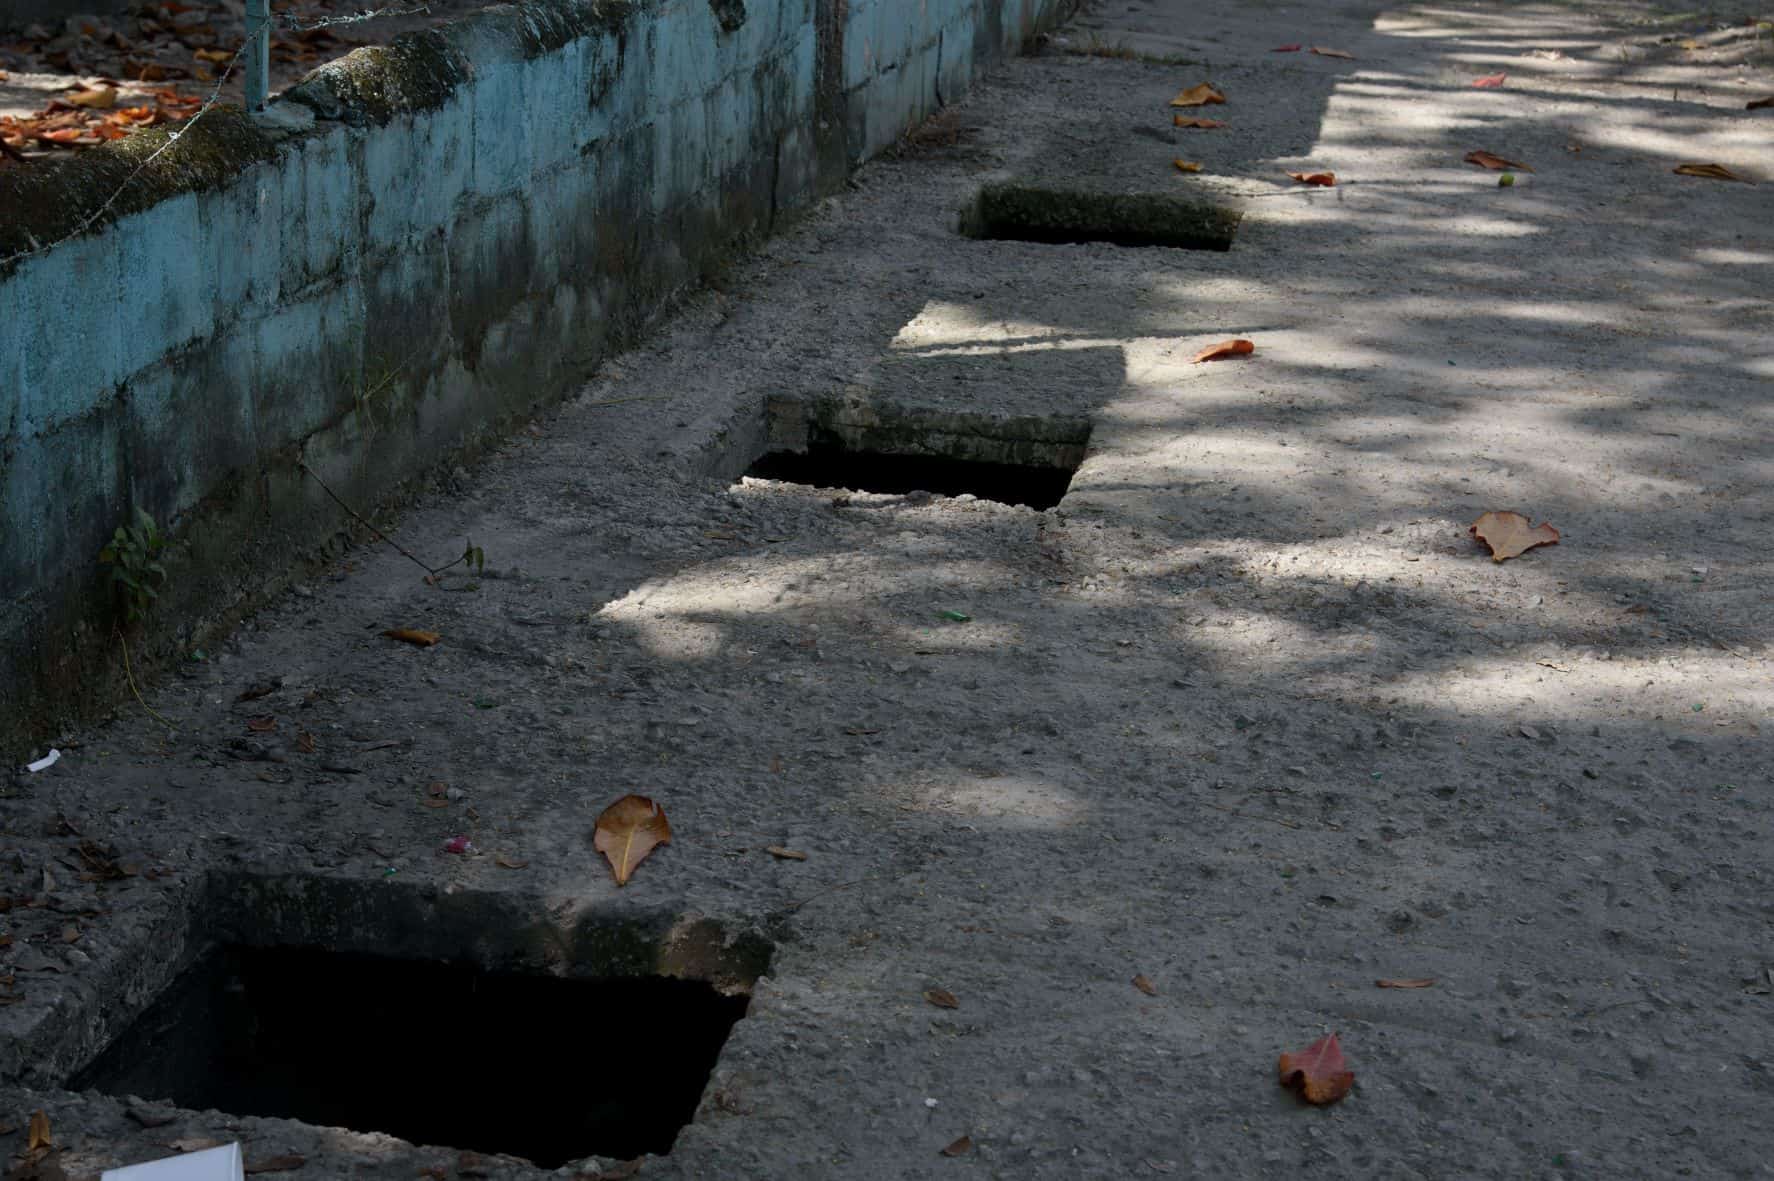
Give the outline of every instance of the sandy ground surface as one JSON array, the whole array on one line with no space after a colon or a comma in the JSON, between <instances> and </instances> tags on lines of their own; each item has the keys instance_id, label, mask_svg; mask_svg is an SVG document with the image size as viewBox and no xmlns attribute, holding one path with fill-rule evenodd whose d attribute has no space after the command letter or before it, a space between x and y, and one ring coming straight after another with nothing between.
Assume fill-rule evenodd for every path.
<instances>
[{"instance_id":1,"label":"sandy ground surface","mask_svg":"<svg viewBox=\"0 0 1774 1181\"><path fill-rule=\"evenodd\" d=\"M536 1175L372 1135L182 1110L148 1129L109 1097L64 1091L63 1044L113 1025L145 999L121 986L187 915L205 872L298 873L432 900L489 896L565 923L699 915L776 945L690 1126L643 1177L1750 1177L1770 1172L1774 1044L1770 783L1774 336L1773 112L1743 109L1773 87L1765 29L1646 2L1265 5L1212 1L1100 5L1051 53L1007 67L918 144L883 162L478 470L457 472L391 526L407 549L445 561L472 537L489 568L436 589L385 547L365 546L146 695L173 733L132 705L8 793L0 868L15 1003L0 1010L13 1150L33 1108L50 1114L70 1177L192 1137L246 1138L249 1158L300 1152L311 1176ZM766 397L836 397L908 412L1088 416L1090 451L1062 504L1046 513L967 498L851 493L747 479ZM1071 174L1242 203L1245 223L1230 253L972 241L955 235L956 215L982 180ZM598 811L629 790L660 801L677 834L618 891L589 839ZM471 1045L442 1077L371 1061L396 1087L494 1087L505 1070L607 1071L617 1063L552 1059L549 1046ZM1306 1108L1276 1084L1276 1055L1338 1031L1357 1082L1336 1106ZM1465 532L1490 509L1517 509L1562 530L1562 542L1498 565ZM1221 88L1220 131L1174 130L1170 96L1203 80ZM80 883L80 838L144 868L122 883ZM1527 164L1512 188L1461 158L1478 148ZM1256 342L1249 358L1192 366L1197 349L1234 335ZM1721 164L1761 185L1674 174L1689 162ZM395 626L442 633L431 649L383 638ZM1284 173L1324 168L1340 185L1307 190ZM1270 53L1293 41L1355 56Z\"/></svg>"}]
</instances>

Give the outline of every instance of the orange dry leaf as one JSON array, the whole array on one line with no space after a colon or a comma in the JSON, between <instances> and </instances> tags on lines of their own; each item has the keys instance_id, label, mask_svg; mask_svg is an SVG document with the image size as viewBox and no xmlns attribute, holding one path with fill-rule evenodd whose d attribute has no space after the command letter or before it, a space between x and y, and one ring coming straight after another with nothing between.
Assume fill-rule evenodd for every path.
<instances>
[{"instance_id":1,"label":"orange dry leaf","mask_svg":"<svg viewBox=\"0 0 1774 1181\"><path fill-rule=\"evenodd\" d=\"M1505 84L1507 77L1506 73L1498 73L1484 76L1474 80L1471 85L1476 88L1499 88Z\"/></svg>"},{"instance_id":2,"label":"orange dry leaf","mask_svg":"<svg viewBox=\"0 0 1774 1181\"><path fill-rule=\"evenodd\" d=\"M631 794L621 798L604 810L597 820L594 833L594 846L610 863L618 886L626 884L636 867L656 846L670 843L671 833L668 821L659 807L647 797Z\"/></svg>"},{"instance_id":3,"label":"orange dry leaf","mask_svg":"<svg viewBox=\"0 0 1774 1181\"><path fill-rule=\"evenodd\" d=\"M1246 339L1231 339L1214 344L1202 350L1193 357L1192 364L1235 356L1254 353L1254 343Z\"/></svg>"},{"instance_id":4,"label":"orange dry leaf","mask_svg":"<svg viewBox=\"0 0 1774 1181\"><path fill-rule=\"evenodd\" d=\"M64 101L75 106L89 109L108 110L115 106L118 92L114 87L98 86L88 89L81 90L66 96Z\"/></svg>"},{"instance_id":5,"label":"orange dry leaf","mask_svg":"<svg viewBox=\"0 0 1774 1181\"><path fill-rule=\"evenodd\" d=\"M1770 108L1774 108L1774 95L1770 95L1765 97L1751 101L1746 104L1746 110L1753 110Z\"/></svg>"},{"instance_id":6,"label":"orange dry leaf","mask_svg":"<svg viewBox=\"0 0 1774 1181\"><path fill-rule=\"evenodd\" d=\"M1143 974L1137 974L1131 981L1134 987L1146 995L1154 997L1158 996L1158 990L1151 980Z\"/></svg>"},{"instance_id":7,"label":"orange dry leaf","mask_svg":"<svg viewBox=\"0 0 1774 1181\"><path fill-rule=\"evenodd\" d=\"M1182 91L1169 104L1174 107L1191 107L1226 103L1224 96L1209 84L1203 83Z\"/></svg>"},{"instance_id":8,"label":"orange dry leaf","mask_svg":"<svg viewBox=\"0 0 1774 1181\"><path fill-rule=\"evenodd\" d=\"M1485 542L1492 552L1493 561L1500 562L1519 555L1529 549L1544 545L1557 544L1560 538L1559 532L1548 524L1531 527L1529 518L1515 511L1491 511L1483 514L1468 530L1473 536Z\"/></svg>"},{"instance_id":9,"label":"orange dry leaf","mask_svg":"<svg viewBox=\"0 0 1774 1181\"><path fill-rule=\"evenodd\" d=\"M1278 1065L1281 1086L1296 1087L1305 1102L1319 1105L1333 1103L1348 1093L1354 1081L1354 1074L1347 1069L1336 1033L1318 1039L1301 1052L1281 1054Z\"/></svg>"},{"instance_id":10,"label":"orange dry leaf","mask_svg":"<svg viewBox=\"0 0 1774 1181\"><path fill-rule=\"evenodd\" d=\"M1437 982L1431 978L1412 978L1410 979L1380 979L1375 981L1376 986L1383 989L1421 989L1431 987Z\"/></svg>"},{"instance_id":11,"label":"orange dry leaf","mask_svg":"<svg viewBox=\"0 0 1774 1181\"><path fill-rule=\"evenodd\" d=\"M1173 125L1180 128L1215 129L1227 126L1223 121L1206 118L1185 117L1181 115L1174 115L1173 120Z\"/></svg>"},{"instance_id":12,"label":"orange dry leaf","mask_svg":"<svg viewBox=\"0 0 1774 1181\"><path fill-rule=\"evenodd\" d=\"M1289 172L1286 174L1300 183L1317 186L1331 187L1336 184L1335 174L1331 172L1304 173L1300 172Z\"/></svg>"},{"instance_id":13,"label":"orange dry leaf","mask_svg":"<svg viewBox=\"0 0 1774 1181\"><path fill-rule=\"evenodd\" d=\"M1314 55L1350 60L1354 60L1354 55L1345 51L1314 46L1308 51Z\"/></svg>"},{"instance_id":14,"label":"orange dry leaf","mask_svg":"<svg viewBox=\"0 0 1774 1181\"><path fill-rule=\"evenodd\" d=\"M1201 171L1202 163L1184 160L1180 158L1173 160L1173 164L1176 169L1183 172L1193 173Z\"/></svg>"},{"instance_id":15,"label":"orange dry leaf","mask_svg":"<svg viewBox=\"0 0 1774 1181\"><path fill-rule=\"evenodd\" d=\"M1732 172L1724 166L1714 163L1683 164L1672 170L1677 174L1748 183L1754 183Z\"/></svg>"},{"instance_id":16,"label":"orange dry leaf","mask_svg":"<svg viewBox=\"0 0 1774 1181\"><path fill-rule=\"evenodd\" d=\"M199 49L194 51L194 57L202 61L214 64L220 64L230 62L234 55L225 50L219 49Z\"/></svg>"},{"instance_id":17,"label":"orange dry leaf","mask_svg":"<svg viewBox=\"0 0 1774 1181\"><path fill-rule=\"evenodd\" d=\"M440 633L413 629L392 629L382 632L384 636L421 647L428 647L437 644L441 638Z\"/></svg>"},{"instance_id":18,"label":"orange dry leaf","mask_svg":"<svg viewBox=\"0 0 1774 1181\"><path fill-rule=\"evenodd\" d=\"M1530 166L1501 157L1487 151L1475 150L1465 154L1464 161L1487 169L1500 171L1511 169L1531 173L1535 170Z\"/></svg>"}]
</instances>

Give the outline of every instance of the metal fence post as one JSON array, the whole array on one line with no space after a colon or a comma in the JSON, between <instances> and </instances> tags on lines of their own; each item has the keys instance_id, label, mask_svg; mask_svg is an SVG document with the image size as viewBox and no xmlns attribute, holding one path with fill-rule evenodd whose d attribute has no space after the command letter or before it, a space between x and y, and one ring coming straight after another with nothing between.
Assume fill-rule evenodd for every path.
<instances>
[{"instance_id":1,"label":"metal fence post","mask_svg":"<svg viewBox=\"0 0 1774 1181\"><path fill-rule=\"evenodd\" d=\"M270 30L270 0L246 0L246 21L247 41L245 49L246 68L245 89L245 104L248 111L257 112L265 109L268 97Z\"/></svg>"}]
</instances>

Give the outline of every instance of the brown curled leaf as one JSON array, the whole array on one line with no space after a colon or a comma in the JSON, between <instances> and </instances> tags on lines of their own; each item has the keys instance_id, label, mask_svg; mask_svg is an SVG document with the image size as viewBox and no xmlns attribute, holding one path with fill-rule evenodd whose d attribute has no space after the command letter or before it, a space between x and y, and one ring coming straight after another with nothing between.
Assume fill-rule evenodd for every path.
<instances>
[{"instance_id":1,"label":"brown curled leaf","mask_svg":"<svg viewBox=\"0 0 1774 1181\"><path fill-rule=\"evenodd\" d=\"M951 992L945 989L935 988L927 990L923 993L924 999L930 1004L936 1007L948 1009L957 1009L961 1006L958 998Z\"/></svg>"},{"instance_id":2,"label":"brown curled leaf","mask_svg":"<svg viewBox=\"0 0 1774 1181\"><path fill-rule=\"evenodd\" d=\"M1145 995L1155 997L1159 995L1156 987L1150 979L1143 974L1137 974L1131 981L1132 985Z\"/></svg>"},{"instance_id":3,"label":"brown curled leaf","mask_svg":"<svg viewBox=\"0 0 1774 1181\"><path fill-rule=\"evenodd\" d=\"M388 638L422 647L428 647L437 644L441 639L440 633L415 629L387 629L381 634Z\"/></svg>"},{"instance_id":4,"label":"brown curled leaf","mask_svg":"<svg viewBox=\"0 0 1774 1181\"><path fill-rule=\"evenodd\" d=\"M1464 156L1464 161L1491 170L1501 171L1512 170L1530 173L1536 171L1530 166L1504 158L1484 150L1473 150Z\"/></svg>"},{"instance_id":5,"label":"brown curled leaf","mask_svg":"<svg viewBox=\"0 0 1774 1181\"><path fill-rule=\"evenodd\" d=\"M1314 46L1309 49L1309 53L1320 56L1349 60L1355 60L1355 55L1345 51L1329 48Z\"/></svg>"},{"instance_id":6,"label":"brown curled leaf","mask_svg":"<svg viewBox=\"0 0 1774 1181\"><path fill-rule=\"evenodd\" d=\"M1192 363L1202 363L1208 361L1254 353L1254 343L1246 339L1231 339L1211 345L1197 353L1192 359Z\"/></svg>"},{"instance_id":7,"label":"brown curled leaf","mask_svg":"<svg viewBox=\"0 0 1774 1181\"><path fill-rule=\"evenodd\" d=\"M963 1135L940 1150L941 1155L948 1157L957 1157L965 1155L972 1151L973 1143L969 1135Z\"/></svg>"},{"instance_id":8,"label":"brown curled leaf","mask_svg":"<svg viewBox=\"0 0 1774 1181\"><path fill-rule=\"evenodd\" d=\"M1209 84L1203 83L1183 90L1169 104L1174 107L1188 107L1221 104L1226 102L1224 95Z\"/></svg>"},{"instance_id":9,"label":"brown curled leaf","mask_svg":"<svg viewBox=\"0 0 1774 1181\"><path fill-rule=\"evenodd\" d=\"M1530 519L1515 511L1485 512L1469 529L1469 533L1486 544L1491 551L1494 562L1500 562L1520 555L1529 549L1544 545L1558 544L1560 537L1558 530L1548 524L1530 527Z\"/></svg>"},{"instance_id":10,"label":"brown curled leaf","mask_svg":"<svg viewBox=\"0 0 1774 1181\"><path fill-rule=\"evenodd\" d=\"M1200 162L1193 162L1178 158L1172 161L1174 166L1178 171L1189 173L1193 173L1200 172L1203 166Z\"/></svg>"},{"instance_id":11,"label":"brown curled leaf","mask_svg":"<svg viewBox=\"0 0 1774 1181\"><path fill-rule=\"evenodd\" d=\"M1680 165L1672 170L1676 174L1747 183L1755 183L1717 163L1688 163Z\"/></svg>"},{"instance_id":12,"label":"brown curled leaf","mask_svg":"<svg viewBox=\"0 0 1774 1181\"><path fill-rule=\"evenodd\" d=\"M1433 978L1388 978L1375 980L1376 987L1384 989L1424 989L1434 986L1436 982Z\"/></svg>"}]
</instances>

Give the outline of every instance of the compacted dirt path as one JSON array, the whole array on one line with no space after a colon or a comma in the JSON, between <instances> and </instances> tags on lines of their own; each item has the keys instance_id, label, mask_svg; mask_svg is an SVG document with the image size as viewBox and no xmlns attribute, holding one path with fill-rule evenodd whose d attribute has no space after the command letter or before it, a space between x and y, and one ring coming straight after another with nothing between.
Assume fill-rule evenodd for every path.
<instances>
[{"instance_id":1,"label":"compacted dirt path","mask_svg":"<svg viewBox=\"0 0 1774 1181\"><path fill-rule=\"evenodd\" d=\"M597 953L752 991L688 1127L642 1177L1747 1177L1768 1171L1774 1056L1770 782L1774 336L1770 156L1771 31L1748 9L1697 15L1656 3L1259 4L1105 4L958 105L496 456L386 524L407 548L441 562L473 539L487 569L433 586L387 548L365 543L145 695L173 732L131 705L9 791L0 864L14 1004L0 1010L9 1126L45 1109L72 1177L191 1138L246 1139L249 1159L299 1153L318 1176L525 1176L521 1112L461 1120L448 1148L214 1111L126 1112L124 1099L65 1089L71 1071L164 980L191 920L235 938L592 970ZM1060 504L1040 511L974 497L819 488L741 475L762 453L805 438L805 414L835 433L1081 464ZM584 1007L555 1038L461 1035L439 1014L436 1063L341 1049L340 1068L438 1105L550 1076L566 1091L690 1055L670 1018L641 1049L580 1047L580 1032L641 1021L614 1000ZM979 186L1000 183L1193 197L1244 211L1230 251L974 240L955 230ZM619 890L590 838L599 811L629 791L659 802L674 832ZM1276 1056L1336 1031L1356 1080L1347 1099L1312 1109L1277 1085ZM1560 541L1497 564L1466 529L1484 511L1514 509L1558 528ZM1173 111L1172 95L1207 81L1224 104ZM1462 157L1478 149L1515 161L1512 186ZM1201 348L1236 337L1251 355L1192 365ZM439 632L431 648L384 637L394 627ZM1675 173L1714 163L1760 185ZM1335 187L1300 186L1291 172L1335 172Z\"/></svg>"}]
</instances>

